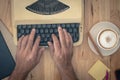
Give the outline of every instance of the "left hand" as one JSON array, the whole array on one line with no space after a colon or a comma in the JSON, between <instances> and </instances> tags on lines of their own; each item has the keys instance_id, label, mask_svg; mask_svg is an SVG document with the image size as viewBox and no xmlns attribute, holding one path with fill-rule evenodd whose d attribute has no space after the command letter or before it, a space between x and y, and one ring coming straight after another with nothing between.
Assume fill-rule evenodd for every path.
<instances>
[{"instance_id":1,"label":"left hand","mask_svg":"<svg viewBox=\"0 0 120 80\"><path fill-rule=\"evenodd\" d=\"M19 39L17 50L16 59L16 68L18 69L22 69L22 71L27 72L29 72L39 63L40 59L41 56L44 50L44 48L39 48L40 36L38 36L33 46L33 42L35 33L35 29L34 29L30 32L32 33L28 36L22 37Z\"/></svg>"},{"instance_id":2,"label":"left hand","mask_svg":"<svg viewBox=\"0 0 120 80\"><path fill-rule=\"evenodd\" d=\"M33 29L30 34L31 35L23 36L21 37L18 42L16 57L16 65L15 69L9 79L10 80L25 80L25 79L30 71L40 62L40 58L44 50L44 48L40 48L39 45L40 41L40 37L38 36L33 46L33 42L35 33L35 29Z\"/></svg>"}]
</instances>

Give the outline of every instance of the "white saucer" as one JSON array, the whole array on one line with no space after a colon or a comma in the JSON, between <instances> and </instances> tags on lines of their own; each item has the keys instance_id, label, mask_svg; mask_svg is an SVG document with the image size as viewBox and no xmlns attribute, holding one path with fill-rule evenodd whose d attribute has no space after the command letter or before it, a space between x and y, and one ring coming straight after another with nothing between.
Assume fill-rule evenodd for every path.
<instances>
[{"instance_id":1,"label":"white saucer","mask_svg":"<svg viewBox=\"0 0 120 80\"><path fill-rule=\"evenodd\" d=\"M108 56L113 54L119 49L120 45L120 37L119 39L118 45L114 48L110 50L105 50L99 47L97 43L97 36L99 32L100 31L106 29L111 29L115 30L118 34L120 36L120 30L117 26L112 23L108 22L98 22L100 23L95 24L90 31L90 33L92 36L94 41L97 45L99 49L103 56ZM98 55L99 55L96 51L96 50L93 45L88 36L88 42L89 46L94 53Z\"/></svg>"}]
</instances>

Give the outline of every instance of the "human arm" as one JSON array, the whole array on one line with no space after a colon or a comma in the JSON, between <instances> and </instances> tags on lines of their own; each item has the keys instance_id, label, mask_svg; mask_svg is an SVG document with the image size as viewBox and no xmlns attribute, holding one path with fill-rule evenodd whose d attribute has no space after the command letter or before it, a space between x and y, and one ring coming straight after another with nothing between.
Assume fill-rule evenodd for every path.
<instances>
[{"instance_id":1,"label":"human arm","mask_svg":"<svg viewBox=\"0 0 120 80\"><path fill-rule=\"evenodd\" d=\"M44 48L41 48L39 47L40 37L37 37L37 38L34 44L33 43L35 33L35 29L34 28L31 32L31 34L26 36L23 36L19 39L17 48L16 59L16 64L15 68L13 72L9 78L9 80L25 80L30 71L39 63L40 59L41 56L44 50Z\"/></svg>"},{"instance_id":2,"label":"human arm","mask_svg":"<svg viewBox=\"0 0 120 80\"><path fill-rule=\"evenodd\" d=\"M72 39L69 33L68 34L66 30L61 28L61 27L58 28L59 36L60 40L58 40L56 36L53 34L52 36L53 42L54 43L48 42L48 44L50 48L51 55L60 73L62 78L62 80L77 80L77 78L73 69L72 63L71 62L73 54L73 44Z\"/></svg>"}]
</instances>

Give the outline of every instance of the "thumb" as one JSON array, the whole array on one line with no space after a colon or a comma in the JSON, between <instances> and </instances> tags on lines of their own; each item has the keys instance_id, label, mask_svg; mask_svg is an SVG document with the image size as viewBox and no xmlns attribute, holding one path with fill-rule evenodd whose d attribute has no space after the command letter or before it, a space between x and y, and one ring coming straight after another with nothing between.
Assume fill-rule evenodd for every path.
<instances>
[{"instance_id":1,"label":"thumb","mask_svg":"<svg viewBox=\"0 0 120 80\"><path fill-rule=\"evenodd\" d=\"M50 54L53 58L54 52L54 45L50 42L48 42L48 45L50 49Z\"/></svg>"},{"instance_id":2,"label":"thumb","mask_svg":"<svg viewBox=\"0 0 120 80\"><path fill-rule=\"evenodd\" d=\"M38 61L40 61L40 59L45 50L45 48L40 48L38 52L38 56L36 57L38 57Z\"/></svg>"}]
</instances>

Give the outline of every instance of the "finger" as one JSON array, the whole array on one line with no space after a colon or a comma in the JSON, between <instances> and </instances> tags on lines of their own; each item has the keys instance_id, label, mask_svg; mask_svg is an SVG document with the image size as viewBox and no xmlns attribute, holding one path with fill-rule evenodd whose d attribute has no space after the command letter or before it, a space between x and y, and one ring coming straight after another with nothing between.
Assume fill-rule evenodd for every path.
<instances>
[{"instance_id":1,"label":"finger","mask_svg":"<svg viewBox=\"0 0 120 80\"><path fill-rule=\"evenodd\" d=\"M27 49L32 49L34 37L35 35L35 29L32 29L31 33L30 33L28 42L27 47Z\"/></svg>"},{"instance_id":2,"label":"finger","mask_svg":"<svg viewBox=\"0 0 120 80\"><path fill-rule=\"evenodd\" d=\"M53 58L54 52L54 45L50 42L48 42L48 45L50 49L50 53Z\"/></svg>"},{"instance_id":3,"label":"finger","mask_svg":"<svg viewBox=\"0 0 120 80\"><path fill-rule=\"evenodd\" d=\"M36 40L32 49L33 56L34 54L35 56L38 52L40 40L40 36L38 36Z\"/></svg>"},{"instance_id":4,"label":"finger","mask_svg":"<svg viewBox=\"0 0 120 80\"><path fill-rule=\"evenodd\" d=\"M73 47L73 40L69 32L68 34L70 41L70 46Z\"/></svg>"},{"instance_id":5,"label":"finger","mask_svg":"<svg viewBox=\"0 0 120 80\"><path fill-rule=\"evenodd\" d=\"M70 44L73 44L73 40L71 35L70 34L69 32L68 35L70 40Z\"/></svg>"},{"instance_id":6,"label":"finger","mask_svg":"<svg viewBox=\"0 0 120 80\"><path fill-rule=\"evenodd\" d=\"M39 62L42 55L45 50L45 48L40 48L38 52L37 58L38 57L37 59L38 61Z\"/></svg>"},{"instance_id":7,"label":"finger","mask_svg":"<svg viewBox=\"0 0 120 80\"><path fill-rule=\"evenodd\" d=\"M17 44L17 52L18 50L18 53L21 48L21 44L24 37L24 35L20 38L19 39L19 40Z\"/></svg>"},{"instance_id":8,"label":"finger","mask_svg":"<svg viewBox=\"0 0 120 80\"><path fill-rule=\"evenodd\" d=\"M67 31L64 29L63 30L65 35L66 43L67 47L69 47L71 43L70 38Z\"/></svg>"},{"instance_id":9,"label":"finger","mask_svg":"<svg viewBox=\"0 0 120 80\"><path fill-rule=\"evenodd\" d=\"M28 40L28 35L24 37L22 41L21 48L21 50L24 50L26 47Z\"/></svg>"},{"instance_id":10,"label":"finger","mask_svg":"<svg viewBox=\"0 0 120 80\"><path fill-rule=\"evenodd\" d=\"M52 35L53 42L54 50L58 51L60 48L60 43L57 37L53 34Z\"/></svg>"},{"instance_id":11,"label":"finger","mask_svg":"<svg viewBox=\"0 0 120 80\"><path fill-rule=\"evenodd\" d=\"M65 36L64 32L61 27L58 27L59 36L60 42L62 48L66 48L66 43Z\"/></svg>"}]
</instances>

